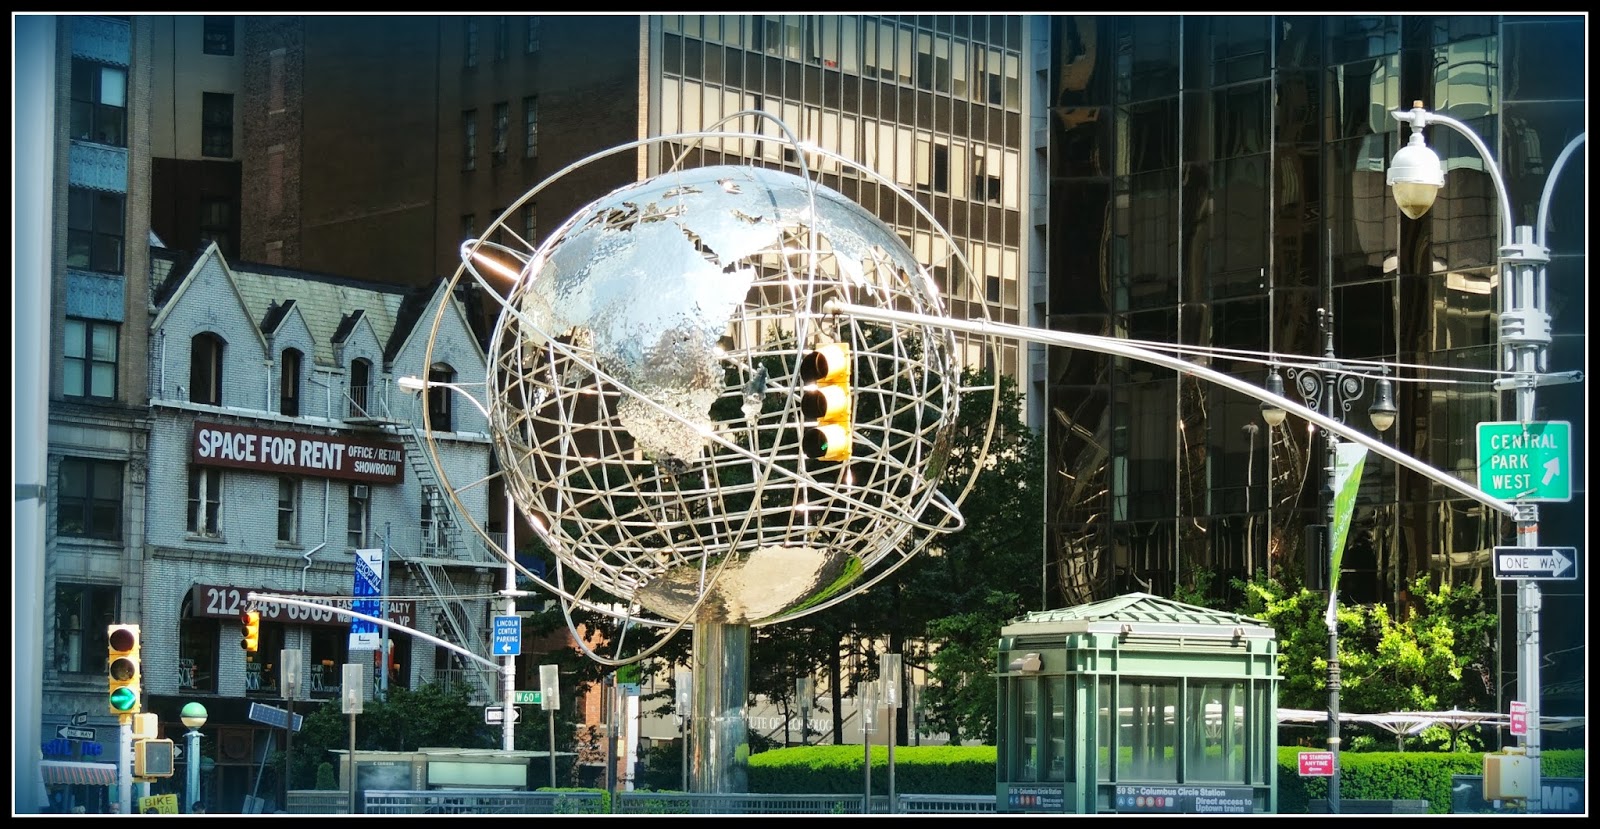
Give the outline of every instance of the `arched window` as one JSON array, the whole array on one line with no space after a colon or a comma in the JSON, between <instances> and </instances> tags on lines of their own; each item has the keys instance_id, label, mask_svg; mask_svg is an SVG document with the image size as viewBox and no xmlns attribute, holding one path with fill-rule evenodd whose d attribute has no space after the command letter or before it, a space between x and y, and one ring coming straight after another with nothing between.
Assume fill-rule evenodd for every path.
<instances>
[{"instance_id":1,"label":"arched window","mask_svg":"<svg viewBox=\"0 0 1600 829\"><path fill-rule=\"evenodd\" d=\"M223 360L225 342L212 332L203 332L192 337L191 357L190 402L222 406Z\"/></svg>"},{"instance_id":2,"label":"arched window","mask_svg":"<svg viewBox=\"0 0 1600 829\"><path fill-rule=\"evenodd\" d=\"M351 363L349 379L350 417L368 417L368 411L372 364L368 360L358 358Z\"/></svg>"},{"instance_id":3,"label":"arched window","mask_svg":"<svg viewBox=\"0 0 1600 829\"><path fill-rule=\"evenodd\" d=\"M428 389L428 411L430 428L435 431L453 431L451 396L455 393L453 389L437 384L444 383L453 383L455 379L455 372L448 364L436 363L429 370L428 378L430 385Z\"/></svg>"},{"instance_id":4,"label":"arched window","mask_svg":"<svg viewBox=\"0 0 1600 829\"><path fill-rule=\"evenodd\" d=\"M290 348L282 352L280 364L280 411L283 415L296 416L300 415L301 383L301 372L303 361L303 353L296 349Z\"/></svg>"}]
</instances>

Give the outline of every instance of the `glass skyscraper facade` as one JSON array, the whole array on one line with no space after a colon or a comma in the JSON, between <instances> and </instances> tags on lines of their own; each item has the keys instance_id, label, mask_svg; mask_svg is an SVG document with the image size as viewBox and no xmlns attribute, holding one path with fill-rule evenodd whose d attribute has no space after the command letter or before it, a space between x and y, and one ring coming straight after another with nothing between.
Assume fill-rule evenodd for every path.
<instances>
[{"instance_id":1,"label":"glass skyscraper facade","mask_svg":"<svg viewBox=\"0 0 1600 829\"><path fill-rule=\"evenodd\" d=\"M1332 343L1337 359L1391 366L1400 417L1381 435L1366 420L1375 382L1341 414L1347 423L1436 467L1476 484L1476 423L1516 419L1510 393L1495 391L1500 210L1485 160L1462 136L1443 126L1428 127L1425 138L1443 159L1447 179L1432 210L1416 221L1399 213L1384 174L1407 132L1389 113L1416 103L1464 122L1485 139L1506 178L1515 225L1533 225L1552 162L1585 127L1586 21L1580 16L1109 16L1052 16L1048 327L1224 351L1192 353L1210 367L1263 386L1274 354L1320 357L1319 311L1331 296ZM1163 596L1207 578L1224 593L1230 580L1265 571L1298 579L1308 555L1321 555L1305 527L1321 523L1325 464L1320 440L1298 417L1269 430L1254 399L1172 371L1082 350L1052 348L1048 357L1046 425L1050 467L1046 542L1054 600L1065 607L1139 589ZM1510 699L1515 677L1514 582L1493 582L1492 547L1514 544L1511 521L1436 483L1369 453L1341 571L1341 600L1405 607L1414 578L1477 585L1497 600L1501 623L1500 692ZM1584 368L1584 171L1581 151L1561 172L1549 209L1550 372ZM1583 628L1548 622L1583 610L1580 581L1545 582L1545 714L1582 714ZM1541 505L1541 543L1584 548L1584 385L1540 386L1536 418L1573 422L1575 499Z\"/></svg>"}]
</instances>

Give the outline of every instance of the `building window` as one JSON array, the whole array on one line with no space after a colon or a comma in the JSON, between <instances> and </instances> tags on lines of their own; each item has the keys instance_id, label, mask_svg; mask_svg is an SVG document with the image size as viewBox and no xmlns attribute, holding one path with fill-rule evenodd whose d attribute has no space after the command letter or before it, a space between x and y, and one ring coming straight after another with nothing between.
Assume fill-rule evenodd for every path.
<instances>
[{"instance_id":1,"label":"building window","mask_svg":"<svg viewBox=\"0 0 1600 829\"><path fill-rule=\"evenodd\" d=\"M215 242L223 255L231 260L234 256L233 235L233 203L226 198L203 198L200 207L199 237L202 248L210 243Z\"/></svg>"},{"instance_id":2,"label":"building window","mask_svg":"<svg viewBox=\"0 0 1600 829\"><path fill-rule=\"evenodd\" d=\"M233 151L234 95L226 93L204 92L203 96L202 109L202 129L201 152L203 156L217 158L232 158Z\"/></svg>"},{"instance_id":3,"label":"building window","mask_svg":"<svg viewBox=\"0 0 1600 829\"><path fill-rule=\"evenodd\" d=\"M494 105L494 133L493 138L492 163L496 165L504 164L507 156L507 146L509 127L509 103L501 102Z\"/></svg>"},{"instance_id":4,"label":"building window","mask_svg":"<svg viewBox=\"0 0 1600 829\"><path fill-rule=\"evenodd\" d=\"M476 169L475 155L476 137L476 110L465 110L462 115L462 170L469 171Z\"/></svg>"},{"instance_id":5,"label":"building window","mask_svg":"<svg viewBox=\"0 0 1600 829\"><path fill-rule=\"evenodd\" d=\"M55 664L58 671L70 673L103 674L106 668L107 643L106 638L107 627L119 616L119 591L118 587L75 584L58 584L56 588L55 615Z\"/></svg>"},{"instance_id":6,"label":"building window","mask_svg":"<svg viewBox=\"0 0 1600 829\"><path fill-rule=\"evenodd\" d=\"M268 215L276 217L282 213L284 200L285 167L284 150L283 145L273 145L267 149L266 166L266 175L267 179L266 198Z\"/></svg>"},{"instance_id":7,"label":"building window","mask_svg":"<svg viewBox=\"0 0 1600 829\"><path fill-rule=\"evenodd\" d=\"M287 476L279 477L277 520L277 538L279 542L292 544L298 542L298 505L300 497L300 485L297 479Z\"/></svg>"},{"instance_id":8,"label":"building window","mask_svg":"<svg viewBox=\"0 0 1600 829\"><path fill-rule=\"evenodd\" d=\"M222 492L222 473L219 469L191 466L189 471L188 494L187 529L190 534L205 537L220 537L220 508Z\"/></svg>"},{"instance_id":9,"label":"building window","mask_svg":"<svg viewBox=\"0 0 1600 829\"><path fill-rule=\"evenodd\" d=\"M541 17L536 15L525 17L525 53L532 54L540 50Z\"/></svg>"},{"instance_id":10,"label":"building window","mask_svg":"<svg viewBox=\"0 0 1600 829\"><path fill-rule=\"evenodd\" d=\"M349 489L347 516L347 544L353 549L365 549L367 545L367 533L370 510L368 496L370 491L366 485L352 484Z\"/></svg>"},{"instance_id":11,"label":"building window","mask_svg":"<svg viewBox=\"0 0 1600 829\"><path fill-rule=\"evenodd\" d=\"M225 55L230 56L234 54L235 21L233 16L205 15L203 26L204 32L203 53L210 55Z\"/></svg>"},{"instance_id":12,"label":"building window","mask_svg":"<svg viewBox=\"0 0 1600 829\"><path fill-rule=\"evenodd\" d=\"M460 218L460 231L462 240L467 240L475 238L475 214L463 214Z\"/></svg>"},{"instance_id":13,"label":"building window","mask_svg":"<svg viewBox=\"0 0 1600 829\"><path fill-rule=\"evenodd\" d=\"M215 692L218 661L218 648L222 621L216 619L199 617L194 612L192 591L184 600L179 619L179 689L208 692ZM230 630L237 631L237 627L230 623Z\"/></svg>"},{"instance_id":14,"label":"building window","mask_svg":"<svg viewBox=\"0 0 1600 829\"><path fill-rule=\"evenodd\" d=\"M75 58L72 62L70 128L73 139L120 147L126 147L126 70Z\"/></svg>"},{"instance_id":15,"label":"building window","mask_svg":"<svg viewBox=\"0 0 1600 829\"><path fill-rule=\"evenodd\" d=\"M269 54L269 96L268 109L270 113L277 113L284 112L286 107L286 48L273 49Z\"/></svg>"},{"instance_id":16,"label":"building window","mask_svg":"<svg viewBox=\"0 0 1600 829\"><path fill-rule=\"evenodd\" d=\"M116 391L119 327L115 324L71 318L65 320L65 337L63 347L63 394L67 396L107 399L114 399Z\"/></svg>"},{"instance_id":17,"label":"building window","mask_svg":"<svg viewBox=\"0 0 1600 829\"><path fill-rule=\"evenodd\" d=\"M496 21L496 28L494 38L494 60L503 61L507 59L509 51L510 20L509 16L499 16Z\"/></svg>"},{"instance_id":18,"label":"building window","mask_svg":"<svg viewBox=\"0 0 1600 829\"><path fill-rule=\"evenodd\" d=\"M538 147L538 96L529 96L524 99L525 119L525 158L536 158Z\"/></svg>"},{"instance_id":19,"label":"building window","mask_svg":"<svg viewBox=\"0 0 1600 829\"><path fill-rule=\"evenodd\" d=\"M355 417L367 417L371 380L371 362L367 360L358 358L351 363L350 378L350 416Z\"/></svg>"},{"instance_id":20,"label":"building window","mask_svg":"<svg viewBox=\"0 0 1600 829\"><path fill-rule=\"evenodd\" d=\"M291 348L283 351L280 364L280 413L287 416L296 416L300 415L301 383L301 373L304 355L299 350Z\"/></svg>"},{"instance_id":21,"label":"building window","mask_svg":"<svg viewBox=\"0 0 1600 829\"><path fill-rule=\"evenodd\" d=\"M420 507L420 522L422 545L424 551L430 554L437 554L439 546L439 541L436 510L437 492L432 486L423 486L423 497Z\"/></svg>"},{"instance_id":22,"label":"building window","mask_svg":"<svg viewBox=\"0 0 1600 829\"><path fill-rule=\"evenodd\" d=\"M529 246L536 247L538 242L537 206L531 202L523 206L522 212L523 236L524 240Z\"/></svg>"},{"instance_id":23,"label":"building window","mask_svg":"<svg viewBox=\"0 0 1600 829\"><path fill-rule=\"evenodd\" d=\"M123 466L122 462L77 458L63 458L60 463L56 488L57 532L64 536L118 540L120 536L123 493Z\"/></svg>"},{"instance_id":24,"label":"building window","mask_svg":"<svg viewBox=\"0 0 1600 829\"><path fill-rule=\"evenodd\" d=\"M991 167L984 149L974 147L973 162L973 192L975 200L999 203L1002 197L1002 188L997 163Z\"/></svg>"},{"instance_id":25,"label":"building window","mask_svg":"<svg viewBox=\"0 0 1600 829\"><path fill-rule=\"evenodd\" d=\"M455 375L453 370L448 364L436 363L429 370L428 406L429 426L434 431L453 431L451 408L451 396L453 392L450 388L437 384L454 383Z\"/></svg>"},{"instance_id":26,"label":"building window","mask_svg":"<svg viewBox=\"0 0 1600 829\"><path fill-rule=\"evenodd\" d=\"M221 406L222 402L221 388L222 384L224 343L219 336L209 332L204 332L192 338L190 384L190 402Z\"/></svg>"},{"instance_id":27,"label":"building window","mask_svg":"<svg viewBox=\"0 0 1600 829\"><path fill-rule=\"evenodd\" d=\"M465 68L475 68L478 63L478 26L476 18L468 17L464 22L464 40L463 44L464 64Z\"/></svg>"},{"instance_id":28,"label":"building window","mask_svg":"<svg viewBox=\"0 0 1600 829\"><path fill-rule=\"evenodd\" d=\"M69 189L67 267L121 275L123 269L124 213L124 195L74 187Z\"/></svg>"}]
</instances>

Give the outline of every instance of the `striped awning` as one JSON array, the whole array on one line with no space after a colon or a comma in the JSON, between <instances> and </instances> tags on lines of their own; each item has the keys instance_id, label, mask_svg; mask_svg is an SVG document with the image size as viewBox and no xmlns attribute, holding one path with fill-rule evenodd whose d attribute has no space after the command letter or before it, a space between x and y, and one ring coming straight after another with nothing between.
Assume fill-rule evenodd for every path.
<instances>
[{"instance_id":1,"label":"striped awning","mask_svg":"<svg viewBox=\"0 0 1600 829\"><path fill-rule=\"evenodd\" d=\"M80 784L89 785L112 786L116 784L117 776L117 765L109 763L104 763L40 760L43 781L48 785L71 785Z\"/></svg>"}]
</instances>

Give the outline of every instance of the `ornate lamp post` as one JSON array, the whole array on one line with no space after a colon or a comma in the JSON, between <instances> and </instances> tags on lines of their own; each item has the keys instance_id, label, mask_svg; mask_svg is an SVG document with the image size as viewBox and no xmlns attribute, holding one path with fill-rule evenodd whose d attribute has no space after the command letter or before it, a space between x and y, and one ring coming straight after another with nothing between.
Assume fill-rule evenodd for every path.
<instances>
[{"instance_id":1,"label":"ornate lamp post","mask_svg":"<svg viewBox=\"0 0 1600 829\"><path fill-rule=\"evenodd\" d=\"M1484 141L1468 126L1453 118L1426 110L1420 100L1409 110L1392 110L1391 117L1410 126L1409 142L1393 158L1386 179L1403 214L1417 220L1430 209L1445 180L1439 156L1425 142L1422 129L1431 124L1445 125L1465 137L1482 157L1495 187L1501 218L1498 254L1499 279L1499 334L1503 370L1514 373L1508 381L1496 381L1496 390L1516 389L1516 421L1526 424L1534 422L1534 392L1538 385L1577 381L1578 373L1548 374L1546 350L1551 342L1550 317L1546 309L1546 268L1550 254L1545 242L1549 205L1557 176L1578 146L1586 141L1586 133L1580 133L1567 144L1550 169L1539 203L1537 228L1515 224L1503 175ZM1540 703L1539 611L1541 606L1540 588L1534 578L1517 579L1519 660L1517 689L1527 706L1528 730L1524 743L1533 781L1527 803L1529 813L1541 812ZM1517 546L1538 546L1538 504L1514 498L1517 503Z\"/></svg>"},{"instance_id":2,"label":"ornate lamp post","mask_svg":"<svg viewBox=\"0 0 1600 829\"><path fill-rule=\"evenodd\" d=\"M193 804L200 800L200 768L201 764L200 741L201 734L198 729L204 725L207 720L207 710L200 702L188 702L181 710L180 718L183 724L190 729L185 735L186 769L186 801L183 805L183 811L187 812L193 808Z\"/></svg>"},{"instance_id":3,"label":"ornate lamp post","mask_svg":"<svg viewBox=\"0 0 1600 829\"><path fill-rule=\"evenodd\" d=\"M1339 717L1341 688L1336 619L1338 563L1334 529L1336 522L1336 486L1338 438L1331 430L1323 430L1326 463L1323 484L1320 491L1325 527L1321 535L1323 546L1321 561L1325 564L1329 602L1325 619L1328 633L1328 749L1334 754L1333 773L1329 780L1328 797L1330 813L1340 813L1339 756L1341 742ZM1291 368L1287 371L1306 406L1342 423L1354 402L1364 396L1366 377L1334 359L1331 278L1324 292L1324 307L1318 309L1319 330L1324 342L1322 360L1313 368ZM1390 381L1385 377L1379 377L1368 414L1374 428L1381 433L1393 425L1397 413ZM1270 428L1281 425L1287 417L1287 411L1272 402L1262 402L1261 415ZM1276 396L1283 396L1282 380L1275 369L1267 376L1267 389Z\"/></svg>"}]
</instances>

